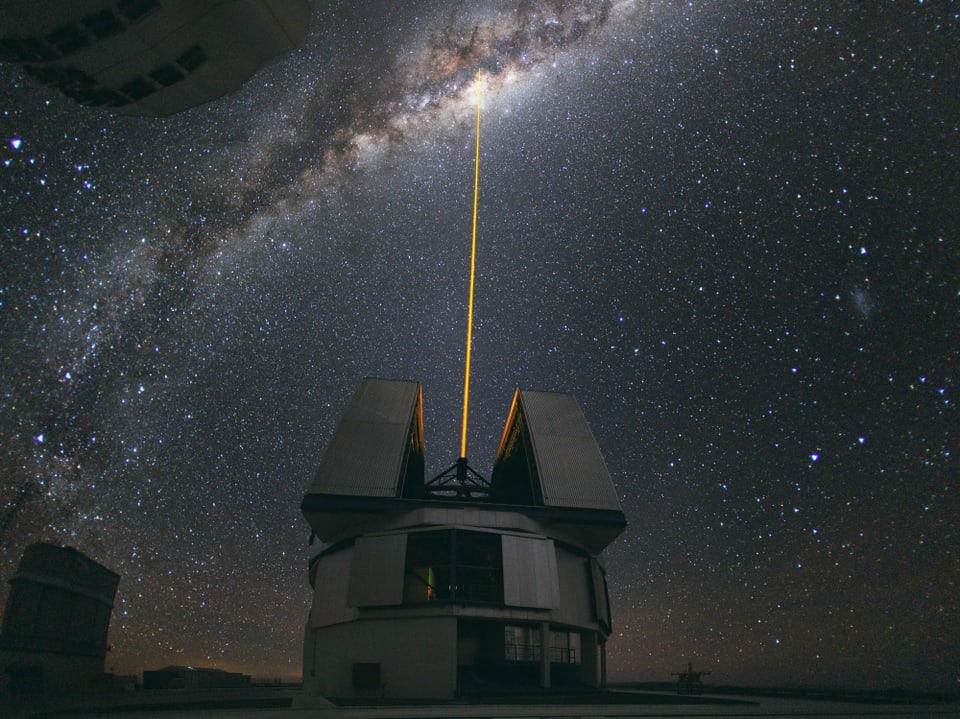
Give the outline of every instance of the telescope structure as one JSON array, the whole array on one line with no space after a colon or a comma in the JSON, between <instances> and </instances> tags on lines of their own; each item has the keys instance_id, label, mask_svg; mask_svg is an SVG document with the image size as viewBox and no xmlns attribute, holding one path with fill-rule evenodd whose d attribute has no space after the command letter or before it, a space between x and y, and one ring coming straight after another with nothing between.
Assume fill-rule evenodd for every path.
<instances>
[{"instance_id":1,"label":"telescope structure","mask_svg":"<svg viewBox=\"0 0 960 719\"><path fill-rule=\"evenodd\" d=\"M120 576L73 548L37 542L26 548L11 583L0 633L0 688L17 694L89 691L103 685L109 622Z\"/></svg>"},{"instance_id":2,"label":"telescope structure","mask_svg":"<svg viewBox=\"0 0 960 719\"><path fill-rule=\"evenodd\" d=\"M415 381L363 379L345 412L303 500L302 512L324 547L309 563L313 600L305 632L301 707L331 699L453 698L457 696L600 686L605 682L605 643L612 629L602 550L625 529L625 519L608 470L576 398L569 394L516 390L489 481L468 467L464 458L438 477L425 481L421 385Z\"/></svg>"}]
</instances>

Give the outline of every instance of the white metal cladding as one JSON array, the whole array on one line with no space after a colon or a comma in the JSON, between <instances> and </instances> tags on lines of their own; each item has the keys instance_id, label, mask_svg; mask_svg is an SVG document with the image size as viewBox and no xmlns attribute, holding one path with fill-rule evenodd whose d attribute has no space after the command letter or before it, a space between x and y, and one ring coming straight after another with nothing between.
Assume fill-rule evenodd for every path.
<instances>
[{"instance_id":1,"label":"white metal cladding","mask_svg":"<svg viewBox=\"0 0 960 719\"><path fill-rule=\"evenodd\" d=\"M353 554L353 548L346 549L322 556L318 561L317 571L314 582L315 590L310 615L310 626L317 627L348 621L354 618L355 611L347 607L347 594L349 571Z\"/></svg>"},{"instance_id":2,"label":"white metal cladding","mask_svg":"<svg viewBox=\"0 0 960 719\"><path fill-rule=\"evenodd\" d=\"M556 554L553 541L549 539L514 535L501 535L503 568L504 602L507 606L552 609L559 608L559 585Z\"/></svg>"},{"instance_id":3,"label":"white metal cladding","mask_svg":"<svg viewBox=\"0 0 960 719\"><path fill-rule=\"evenodd\" d=\"M352 607L367 606L383 606L398 605L402 603L406 545L406 534L392 534L361 537L356 540L350 574L347 604Z\"/></svg>"},{"instance_id":4,"label":"white metal cladding","mask_svg":"<svg viewBox=\"0 0 960 719\"><path fill-rule=\"evenodd\" d=\"M597 621L609 629L611 626L608 595L606 582L604 573L596 559L591 558L590 562L591 578L592 582L595 607L595 617Z\"/></svg>"},{"instance_id":5,"label":"white metal cladding","mask_svg":"<svg viewBox=\"0 0 960 719\"><path fill-rule=\"evenodd\" d=\"M420 416L420 386L417 382L366 378L362 381L347 408L324 456L310 489L310 493L362 496L397 497L402 471L412 442L422 451L422 436L411 437L411 428Z\"/></svg>"},{"instance_id":6,"label":"white metal cladding","mask_svg":"<svg viewBox=\"0 0 960 719\"><path fill-rule=\"evenodd\" d=\"M569 394L526 391L520 391L521 411L527 426L541 483L543 501L546 506L573 507L622 511L616 491L595 439L575 397Z\"/></svg>"}]
</instances>

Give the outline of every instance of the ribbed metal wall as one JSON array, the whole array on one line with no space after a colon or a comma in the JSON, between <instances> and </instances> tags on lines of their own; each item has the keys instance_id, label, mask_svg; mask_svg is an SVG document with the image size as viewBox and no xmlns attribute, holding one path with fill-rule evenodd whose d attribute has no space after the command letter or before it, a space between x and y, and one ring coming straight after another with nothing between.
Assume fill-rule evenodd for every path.
<instances>
[{"instance_id":1,"label":"ribbed metal wall","mask_svg":"<svg viewBox=\"0 0 960 719\"><path fill-rule=\"evenodd\" d=\"M549 506L597 509L621 511L619 499L596 441L575 397L569 394L520 391L521 414L527 426L541 483L544 505Z\"/></svg>"},{"instance_id":2,"label":"ribbed metal wall","mask_svg":"<svg viewBox=\"0 0 960 719\"><path fill-rule=\"evenodd\" d=\"M406 457L411 448L423 455L422 437L411 437L411 428L416 427L420 412L420 385L416 382L367 378L362 381L348 406L325 454L310 489L309 493L360 496L393 497L397 496Z\"/></svg>"},{"instance_id":3,"label":"ribbed metal wall","mask_svg":"<svg viewBox=\"0 0 960 719\"><path fill-rule=\"evenodd\" d=\"M501 538L502 546L504 593L504 604L509 606L550 609L555 609L560 606L559 585L556 554L553 541L545 538L526 537L505 534Z\"/></svg>"}]
</instances>

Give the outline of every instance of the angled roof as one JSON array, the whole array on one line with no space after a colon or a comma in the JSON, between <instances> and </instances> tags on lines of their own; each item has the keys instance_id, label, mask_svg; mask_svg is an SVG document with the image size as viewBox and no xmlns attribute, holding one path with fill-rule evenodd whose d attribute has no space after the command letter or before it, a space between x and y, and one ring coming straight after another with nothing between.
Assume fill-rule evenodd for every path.
<instances>
[{"instance_id":1,"label":"angled roof","mask_svg":"<svg viewBox=\"0 0 960 719\"><path fill-rule=\"evenodd\" d=\"M39 542L26 547L17 570L11 582L23 581L59 587L68 591L93 598L109 606L113 605L120 577L117 573L88 557L73 547L61 546L43 542Z\"/></svg>"},{"instance_id":2,"label":"angled roof","mask_svg":"<svg viewBox=\"0 0 960 719\"><path fill-rule=\"evenodd\" d=\"M616 491L596 441L575 397L571 394L527 391L517 389L501 442L496 456L491 483L493 495L511 503L529 501L549 507L622 511Z\"/></svg>"},{"instance_id":3,"label":"angled roof","mask_svg":"<svg viewBox=\"0 0 960 719\"><path fill-rule=\"evenodd\" d=\"M400 497L405 482L423 485L422 387L418 382L367 378L362 381L350 402L326 451L308 493L317 494L380 497Z\"/></svg>"}]
</instances>

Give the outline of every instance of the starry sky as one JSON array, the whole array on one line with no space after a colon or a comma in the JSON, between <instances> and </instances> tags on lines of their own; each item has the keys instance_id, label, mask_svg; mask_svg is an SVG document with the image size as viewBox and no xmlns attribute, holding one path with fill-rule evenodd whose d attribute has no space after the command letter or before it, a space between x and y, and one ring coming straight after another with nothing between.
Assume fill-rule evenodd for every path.
<instances>
[{"instance_id":1,"label":"starry sky","mask_svg":"<svg viewBox=\"0 0 960 719\"><path fill-rule=\"evenodd\" d=\"M80 107L10 66L0 66L0 483L3 592L25 545L39 539L72 545L121 574L106 668L128 674L173 663L216 666L262 677L297 676L308 604L309 529L298 506L349 397L365 375L422 381L428 477L448 467L459 454L478 67L482 94L481 175L468 456L488 476L515 386L577 395L620 493L629 527L606 551L615 627L607 649L611 680L666 680L690 660L716 683L955 689L960 678L959 393L960 4L952 2L586 0L315 2L308 44L262 69L237 93L167 119L129 118Z\"/></svg>"}]
</instances>

